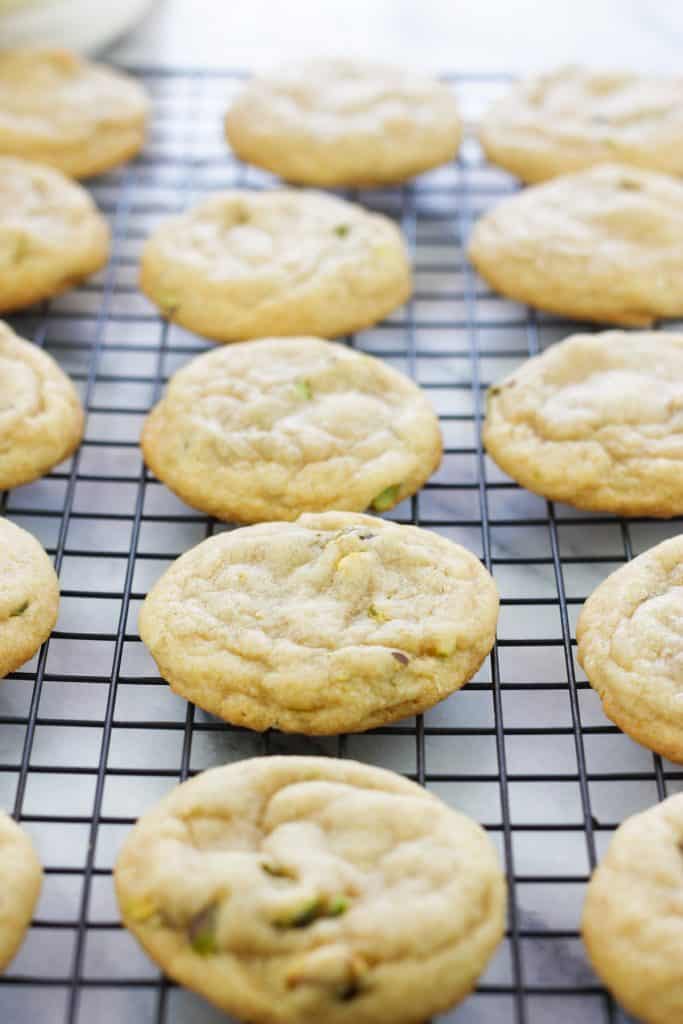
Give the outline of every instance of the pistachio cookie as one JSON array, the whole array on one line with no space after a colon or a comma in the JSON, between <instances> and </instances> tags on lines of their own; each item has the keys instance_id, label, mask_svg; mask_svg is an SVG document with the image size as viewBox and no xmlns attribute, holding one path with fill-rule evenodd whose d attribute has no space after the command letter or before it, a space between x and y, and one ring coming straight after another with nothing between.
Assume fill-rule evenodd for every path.
<instances>
[{"instance_id":1,"label":"pistachio cookie","mask_svg":"<svg viewBox=\"0 0 683 1024\"><path fill-rule=\"evenodd\" d=\"M677 763L683 763L683 546L683 534L657 545L615 571L593 592L582 609L577 626L578 658L593 688L599 693L605 713L616 725L638 742Z\"/></svg>"},{"instance_id":2,"label":"pistachio cookie","mask_svg":"<svg viewBox=\"0 0 683 1024\"><path fill-rule=\"evenodd\" d=\"M6 324L0 322L0 492L34 480L71 455L80 442L83 433L84 413L73 384L49 355L16 335Z\"/></svg>"},{"instance_id":3,"label":"pistachio cookie","mask_svg":"<svg viewBox=\"0 0 683 1024\"><path fill-rule=\"evenodd\" d=\"M52 563L43 548L33 536L7 519L0 519L0 679L21 666L33 656L50 634L57 619L59 603L59 585Z\"/></svg>"},{"instance_id":4,"label":"pistachio cookie","mask_svg":"<svg viewBox=\"0 0 683 1024\"><path fill-rule=\"evenodd\" d=\"M539 75L514 85L484 116L480 130L480 140L488 158L528 182L538 182L597 164L615 161L675 175L683 175L683 77L659 77L620 72L596 72L578 67L564 67L550 73Z\"/></svg>"},{"instance_id":5,"label":"pistachio cookie","mask_svg":"<svg viewBox=\"0 0 683 1024\"><path fill-rule=\"evenodd\" d=\"M428 77L398 68L350 59L317 59L294 64L252 79L230 108L226 120L226 134L237 156L295 183L325 187L348 186L369 186L400 182L455 158L463 133L453 90Z\"/></svg>"},{"instance_id":6,"label":"pistachio cookie","mask_svg":"<svg viewBox=\"0 0 683 1024\"><path fill-rule=\"evenodd\" d=\"M212 769L177 787L139 821L122 848L115 869L115 884L123 921L154 960L176 980L201 994L226 1012L256 1024L419 1024L435 1014L467 996L504 934L505 885L495 849L481 827L412 782L391 772L346 760L289 756L248 760Z\"/></svg>"},{"instance_id":7,"label":"pistachio cookie","mask_svg":"<svg viewBox=\"0 0 683 1024\"><path fill-rule=\"evenodd\" d=\"M60 293L98 270L107 262L109 251L109 229L86 190L52 168L10 157L0 157L0 312L16 310Z\"/></svg>"},{"instance_id":8,"label":"pistachio cookie","mask_svg":"<svg viewBox=\"0 0 683 1024\"><path fill-rule=\"evenodd\" d=\"M669 517L683 513L683 449L680 438L683 431L683 333L612 331L571 337L524 363L518 370L488 390L483 439L488 452L503 470L528 489L551 499L586 509L623 515Z\"/></svg>"},{"instance_id":9,"label":"pistachio cookie","mask_svg":"<svg viewBox=\"0 0 683 1024\"><path fill-rule=\"evenodd\" d=\"M407 252L399 230L390 219L333 196L292 190L253 192L236 190L214 195L188 211L163 223L144 245L142 260L140 286L166 317L193 331L222 342L262 337L307 334L333 338L374 324L403 303L411 294L411 276Z\"/></svg>"},{"instance_id":10,"label":"pistachio cookie","mask_svg":"<svg viewBox=\"0 0 683 1024\"><path fill-rule=\"evenodd\" d=\"M645 1024L678 1024L683 1018L683 794L679 793L659 804L626 820L617 830L606 853L588 885L583 913L582 932L591 962L606 986L627 1010Z\"/></svg>"},{"instance_id":11,"label":"pistachio cookie","mask_svg":"<svg viewBox=\"0 0 683 1024\"><path fill-rule=\"evenodd\" d=\"M4 813L0 812L0 973L7 967L19 949L31 920L40 892L42 881L42 869L31 841L22 829Z\"/></svg>"},{"instance_id":12,"label":"pistachio cookie","mask_svg":"<svg viewBox=\"0 0 683 1024\"><path fill-rule=\"evenodd\" d=\"M478 668L494 643L498 609L498 593L491 577L472 553L432 532L354 513L331 512L303 516L294 523L274 522L215 535L180 557L153 587L140 612L139 629L161 672L176 692L222 718L253 729L322 734L361 731L421 712L464 685Z\"/></svg>"},{"instance_id":13,"label":"pistachio cookie","mask_svg":"<svg viewBox=\"0 0 683 1024\"><path fill-rule=\"evenodd\" d=\"M480 274L497 290L509 298L571 318L646 327L658 318L683 316L683 183L668 176L612 163L567 175L504 199L476 223L469 243L469 257Z\"/></svg>"},{"instance_id":14,"label":"pistachio cookie","mask_svg":"<svg viewBox=\"0 0 683 1024\"><path fill-rule=\"evenodd\" d=\"M222 519L245 522L296 518L302 511L388 509L417 491L440 463L442 446L438 420L424 393L407 378L380 361L339 344L312 338L285 338L238 343L199 356L172 377L164 397L145 422L142 439L145 460L157 476L189 504Z\"/></svg>"},{"instance_id":15,"label":"pistachio cookie","mask_svg":"<svg viewBox=\"0 0 683 1024\"><path fill-rule=\"evenodd\" d=\"M149 105L144 90L130 77L107 67L90 62L67 50L45 47L28 47L19 49L0 51L0 154L22 157L55 167L70 177L80 178L100 173L128 159L142 147L145 137Z\"/></svg>"}]
</instances>

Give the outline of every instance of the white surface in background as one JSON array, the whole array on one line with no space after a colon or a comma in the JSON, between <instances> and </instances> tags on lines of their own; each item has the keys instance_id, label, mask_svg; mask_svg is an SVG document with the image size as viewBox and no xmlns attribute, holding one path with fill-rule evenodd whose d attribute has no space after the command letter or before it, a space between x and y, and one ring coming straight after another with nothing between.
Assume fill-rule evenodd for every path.
<instances>
[{"instance_id":1,"label":"white surface in background","mask_svg":"<svg viewBox=\"0 0 683 1024\"><path fill-rule=\"evenodd\" d=\"M369 56L434 70L503 70L517 72L542 68L568 61L615 66L628 65L642 70L680 72L683 47L683 4L670 0L539 0L289 0L285 3L278 0L158 0L145 22L110 54L122 61L193 66L262 68L287 57L324 54Z\"/></svg>"}]
</instances>

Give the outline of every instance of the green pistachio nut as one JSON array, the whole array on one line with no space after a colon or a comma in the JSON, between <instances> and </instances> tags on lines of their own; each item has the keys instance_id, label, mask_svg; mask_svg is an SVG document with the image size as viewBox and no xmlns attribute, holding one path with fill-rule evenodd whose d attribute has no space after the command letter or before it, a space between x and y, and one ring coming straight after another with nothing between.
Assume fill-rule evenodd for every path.
<instances>
[{"instance_id":1,"label":"green pistachio nut","mask_svg":"<svg viewBox=\"0 0 683 1024\"><path fill-rule=\"evenodd\" d=\"M371 503L371 507L378 512L386 511L396 504L400 490L401 484L395 484L386 488L375 497Z\"/></svg>"}]
</instances>

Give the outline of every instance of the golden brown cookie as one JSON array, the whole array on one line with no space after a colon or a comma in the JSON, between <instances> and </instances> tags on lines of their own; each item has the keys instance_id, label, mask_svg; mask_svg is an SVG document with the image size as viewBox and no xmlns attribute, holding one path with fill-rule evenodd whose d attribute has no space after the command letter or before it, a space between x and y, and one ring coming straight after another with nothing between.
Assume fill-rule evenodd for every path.
<instances>
[{"instance_id":1,"label":"golden brown cookie","mask_svg":"<svg viewBox=\"0 0 683 1024\"><path fill-rule=\"evenodd\" d=\"M226 134L237 156L295 183L323 187L377 185L400 182L455 158L463 133L453 90L428 77L400 68L351 59L317 59L290 65L251 80L232 105L226 119Z\"/></svg>"},{"instance_id":2,"label":"golden brown cookie","mask_svg":"<svg viewBox=\"0 0 683 1024\"><path fill-rule=\"evenodd\" d=\"M124 922L152 958L174 979L200 993L223 1010L253 1024L417 1024L460 1001L471 989L504 933L505 885L493 845L479 825L399 775L351 761L289 756L247 760L208 771L177 787L140 820L124 844L115 868L116 890Z\"/></svg>"},{"instance_id":3,"label":"golden brown cookie","mask_svg":"<svg viewBox=\"0 0 683 1024\"><path fill-rule=\"evenodd\" d=\"M160 479L189 504L222 519L243 522L293 519L305 511L343 510L362 511L371 505L384 512L417 491L440 463L442 446L438 420L424 393L407 378L378 360L338 344L314 338L285 338L237 343L199 356L173 376L163 398L145 422L141 441L146 462Z\"/></svg>"},{"instance_id":4,"label":"golden brown cookie","mask_svg":"<svg viewBox=\"0 0 683 1024\"><path fill-rule=\"evenodd\" d=\"M0 679L21 666L33 656L50 634L57 619L59 603L59 585L52 563L43 548L33 536L6 519L0 519Z\"/></svg>"},{"instance_id":5,"label":"golden brown cookie","mask_svg":"<svg viewBox=\"0 0 683 1024\"><path fill-rule=\"evenodd\" d=\"M460 546L426 530L346 511L301 516L295 523L277 522L253 526L213 536L179 558L149 592L140 614L139 629L163 676L179 694L226 720L260 731L272 727L285 731L321 734L361 731L421 712L464 685L478 668L494 643L498 609L497 587L477 557Z\"/></svg>"},{"instance_id":6,"label":"golden brown cookie","mask_svg":"<svg viewBox=\"0 0 683 1024\"><path fill-rule=\"evenodd\" d=\"M42 881L42 869L32 844L25 832L6 815L0 812L0 973L6 968L18 951L31 920L40 892Z\"/></svg>"}]
</instances>

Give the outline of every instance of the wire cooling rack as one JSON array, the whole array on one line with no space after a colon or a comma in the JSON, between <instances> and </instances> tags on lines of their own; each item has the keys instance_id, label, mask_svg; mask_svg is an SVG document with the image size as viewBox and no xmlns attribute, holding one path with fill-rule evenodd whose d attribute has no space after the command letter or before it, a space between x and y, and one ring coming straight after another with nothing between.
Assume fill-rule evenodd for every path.
<instances>
[{"instance_id":1,"label":"wire cooling rack","mask_svg":"<svg viewBox=\"0 0 683 1024\"><path fill-rule=\"evenodd\" d=\"M489 292L466 262L462 246L473 218L516 187L512 179L484 162L474 140L466 141L459 161L401 188L345 194L398 219L412 249L416 285L413 299L386 322L347 340L408 373L427 389L441 418L446 450L442 467L420 494L393 511L392 518L434 529L477 552L496 579L502 598L497 648L469 686L423 716L363 735L325 739L256 734L232 728L179 699L161 680L137 633L136 614L149 587L176 556L223 526L187 508L144 470L137 442L143 417L159 396L169 374L208 344L164 320L136 289L136 267L142 241L157 222L214 189L275 184L269 176L234 162L222 139L222 113L242 74L136 69L153 96L155 115L150 140L142 159L92 183L92 193L112 222L112 261L100 276L39 309L12 319L16 330L51 352L77 383L88 412L86 439L73 459L39 482L2 495L0 512L37 535L53 556L61 578L62 602L57 630L35 659L0 685L0 805L14 812L35 841L47 872L33 928L12 967L0 980L1 1024L181 1024L226 1021L203 1001L166 981L119 924L110 872L122 840L137 816L188 774L219 764L267 752L319 753L352 757L403 772L486 825L506 864L511 894L507 936L475 994L445 1020L466 1024L624 1024L587 964L577 929L587 876L622 818L683 787L683 772L642 749L609 725L574 658L573 625L586 594L623 561L682 529L676 522L623 521L548 503L513 484L486 458L479 433L485 387L527 357L571 332L574 325L528 311ZM466 114L472 118L505 86L505 76L450 76Z\"/></svg>"}]
</instances>

